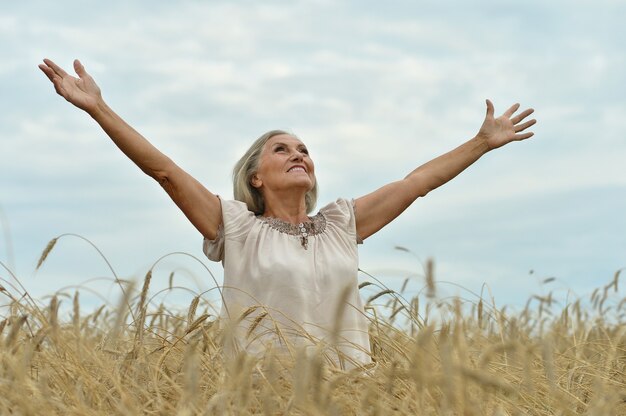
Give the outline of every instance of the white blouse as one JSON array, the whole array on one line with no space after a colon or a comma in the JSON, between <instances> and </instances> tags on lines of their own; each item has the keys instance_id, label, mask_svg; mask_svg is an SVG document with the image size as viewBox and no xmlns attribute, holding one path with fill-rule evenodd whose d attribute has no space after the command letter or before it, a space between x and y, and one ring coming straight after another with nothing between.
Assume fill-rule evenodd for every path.
<instances>
[{"instance_id":1,"label":"white blouse","mask_svg":"<svg viewBox=\"0 0 626 416\"><path fill-rule=\"evenodd\" d=\"M204 252L210 260L222 262L224 269L223 303L221 313L223 319L234 324L234 343L229 347L225 345L226 351L245 351L252 354L262 353L269 347L285 352L294 353L297 348L322 348L327 359L345 368L371 363L368 323L358 289L357 273L358 269L357 238L353 203L343 198L322 208L310 221L296 225L275 218L257 217L240 201L221 200L222 214L222 225L215 240L204 239Z\"/></svg>"}]
</instances>

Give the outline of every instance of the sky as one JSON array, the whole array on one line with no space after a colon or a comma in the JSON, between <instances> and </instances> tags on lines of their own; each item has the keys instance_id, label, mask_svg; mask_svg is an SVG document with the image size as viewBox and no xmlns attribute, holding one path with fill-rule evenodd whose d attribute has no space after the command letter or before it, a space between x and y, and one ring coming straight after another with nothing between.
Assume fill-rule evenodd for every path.
<instances>
[{"instance_id":1,"label":"sky","mask_svg":"<svg viewBox=\"0 0 626 416\"><path fill-rule=\"evenodd\" d=\"M408 276L414 294L424 286L423 263L432 257L441 297L457 294L469 299L482 290L493 295L499 304L523 305L531 295L552 291L566 297L583 296L612 279L615 272L626 266L626 100L626 54L623 46L626 3L618 0L527 2L487 1L308 1L11 2L3 5L0 15L0 259L34 297L80 288L82 296L94 302L118 297L109 264L121 279L141 279L154 264L153 290L167 287L170 272L186 296L214 287L208 271L221 283L222 267L203 256L200 235L153 180L145 175L118 151L91 117L62 100L36 66L47 56L70 71L73 58L79 58L99 85L108 104L155 145L208 188L223 197L232 198L231 168L256 137L271 129L285 129L299 136L311 150L320 187L319 207L339 197L359 197L408 174L411 170L471 139L483 122L486 97L494 101L498 115L515 102L535 109L534 138L490 152L454 180L417 201L395 221L360 245L360 268L398 289ZM48 240L66 233L80 235L61 238L39 271L34 268ZM0 277L14 283L8 271L0 269Z\"/></svg>"}]
</instances>

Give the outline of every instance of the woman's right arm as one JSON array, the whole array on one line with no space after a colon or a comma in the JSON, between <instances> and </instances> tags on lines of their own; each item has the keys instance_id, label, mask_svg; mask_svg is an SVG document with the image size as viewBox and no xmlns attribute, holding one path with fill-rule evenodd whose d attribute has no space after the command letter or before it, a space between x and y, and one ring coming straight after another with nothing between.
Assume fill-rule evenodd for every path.
<instances>
[{"instance_id":1,"label":"woman's right arm","mask_svg":"<svg viewBox=\"0 0 626 416\"><path fill-rule=\"evenodd\" d=\"M52 61L46 59L39 67L54 85L56 92L77 107L84 110L97 122L123 153L133 161L140 169L159 183L194 226L206 238L215 240L221 220L221 208L219 199L201 184L162 153L114 112L102 99L100 89L78 60L74 60L74 68L79 78L70 75Z\"/></svg>"}]
</instances>

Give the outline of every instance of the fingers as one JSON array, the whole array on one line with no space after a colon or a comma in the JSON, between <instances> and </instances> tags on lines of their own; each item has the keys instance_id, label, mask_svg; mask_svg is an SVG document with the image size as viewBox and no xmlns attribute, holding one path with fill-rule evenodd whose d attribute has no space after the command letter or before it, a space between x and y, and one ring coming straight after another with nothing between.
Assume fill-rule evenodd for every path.
<instances>
[{"instance_id":1,"label":"fingers","mask_svg":"<svg viewBox=\"0 0 626 416\"><path fill-rule=\"evenodd\" d=\"M47 77L53 84L56 92L61 96L66 97L66 92L63 86L63 77L68 75L65 71L48 59L44 59L44 64L39 64L38 66Z\"/></svg>"},{"instance_id":2,"label":"fingers","mask_svg":"<svg viewBox=\"0 0 626 416\"><path fill-rule=\"evenodd\" d=\"M61 96L65 96L64 93L65 92L62 86L62 78L58 75L49 67L43 64L40 64L39 67L42 71L53 84L56 92Z\"/></svg>"},{"instance_id":3,"label":"fingers","mask_svg":"<svg viewBox=\"0 0 626 416\"><path fill-rule=\"evenodd\" d=\"M495 116L494 115L494 107L492 102L488 99L486 99L486 107L487 105L486 116L487 118Z\"/></svg>"},{"instance_id":4,"label":"fingers","mask_svg":"<svg viewBox=\"0 0 626 416\"><path fill-rule=\"evenodd\" d=\"M534 109L531 108L524 111L518 115L514 117L511 118L511 122L514 124L517 124L523 120L528 116L534 112Z\"/></svg>"},{"instance_id":5,"label":"fingers","mask_svg":"<svg viewBox=\"0 0 626 416\"><path fill-rule=\"evenodd\" d=\"M516 133L522 131L535 124L537 120L533 119L522 124L518 125L515 126L515 131Z\"/></svg>"},{"instance_id":6,"label":"fingers","mask_svg":"<svg viewBox=\"0 0 626 416\"><path fill-rule=\"evenodd\" d=\"M53 81L55 74L52 70L52 69L47 66L43 64L39 64L38 66L41 70L47 77L49 80L53 82Z\"/></svg>"},{"instance_id":7,"label":"fingers","mask_svg":"<svg viewBox=\"0 0 626 416\"><path fill-rule=\"evenodd\" d=\"M516 134L513 139L518 141L526 139L531 137L535 134L533 132L527 132L529 133Z\"/></svg>"},{"instance_id":8,"label":"fingers","mask_svg":"<svg viewBox=\"0 0 626 416\"><path fill-rule=\"evenodd\" d=\"M510 118L519 108L521 104L517 103L513 105L503 114L503 115Z\"/></svg>"},{"instance_id":9,"label":"fingers","mask_svg":"<svg viewBox=\"0 0 626 416\"><path fill-rule=\"evenodd\" d=\"M504 114L503 112L503 117L510 118L511 121L515 126L535 111L531 108L525 110L517 116L513 117L512 116L520 107L520 103L514 103ZM494 113L494 107L492 102L488 99L486 100L487 108L487 117L493 117ZM524 124L522 128L518 128L516 127L516 131L520 131L536 123L536 120L533 120Z\"/></svg>"},{"instance_id":10,"label":"fingers","mask_svg":"<svg viewBox=\"0 0 626 416\"><path fill-rule=\"evenodd\" d=\"M52 61L48 59L44 59L44 63L56 74L62 78L68 75L64 70Z\"/></svg>"},{"instance_id":11,"label":"fingers","mask_svg":"<svg viewBox=\"0 0 626 416\"><path fill-rule=\"evenodd\" d=\"M533 108L525 110L521 113L516 116L511 118L511 121L514 125L514 129L515 133L522 132L528 128L536 124L536 119L532 119L520 124L524 119L534 112ZM523 140L531 137L535 134L532 132L528 132L524 133L514 135L514 140ZM519 105L516 107L519 108ZM512 108L516 106L511 107Z\"/></svg>"},{"instance_id":12,"label":"fingers","mask_svg":"<svg viewBox=\"0 0 626 416\"><path fill-rule=\"evenodd\" d=\"M77 59L75 59L73 63L74 69L77 75L81 78L82 78L88 75L84 67L81 62Z\"/></svg>"}]
</instances>

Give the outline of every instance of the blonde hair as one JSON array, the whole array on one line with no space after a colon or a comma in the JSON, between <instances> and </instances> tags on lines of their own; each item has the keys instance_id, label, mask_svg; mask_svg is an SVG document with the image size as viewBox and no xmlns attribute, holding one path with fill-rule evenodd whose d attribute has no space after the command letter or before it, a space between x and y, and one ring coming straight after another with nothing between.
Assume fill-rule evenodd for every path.
<instances>
[{"instance_id":1,"label":"blonde hair","mask_svg":"<svg viewBox=\"0 0 626 416\"><path fill-rule=\"evenodd\" d=\"M248 209L258 215L263 214L265 207L263 196L258 189L252 186L251 181L253 177L257 172L261 153L266 142L271 138L277 135L286 134L294 136L293 134L282 130L273 130L264 134L257 139L235 165L233 172L234 199L243 202L247 205ZM305 201L307 213L310 213L315 207L317 199L318 189L317 181L315 181L314 187L305 194Z\"/></svg>"}]
</instances>

